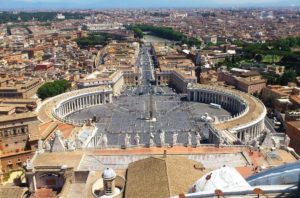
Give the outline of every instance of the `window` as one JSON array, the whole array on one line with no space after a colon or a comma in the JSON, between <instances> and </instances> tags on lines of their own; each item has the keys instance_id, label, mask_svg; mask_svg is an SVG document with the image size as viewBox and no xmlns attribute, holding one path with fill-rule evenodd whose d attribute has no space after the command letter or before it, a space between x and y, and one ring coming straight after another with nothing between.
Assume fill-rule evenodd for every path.
<instances>
[{"instance_id":1,"label":"window","mask_svg":"<svg viewBox=\"0 0 300 198\"><path fill-rule=\"evenodd\" d=\"M13 135L17 135L17 132L15 128L13 130Z\"/></svg>"},{"instance_id":2,"label":"window","mask_svg":"<svg viewBox=\"0 0 300 198\"><path fill-rule=\"evenodd\" d=\"M25 128L23 126L21 129L22 134L23 133L25 133Z\"/></svg>"},{"instance_id":3,"label":"window","mask_svg":"<svg viewBox=\"0 0 300 198\"><path fill-rule=\"evenodd\" d=\"M105 183L106 187L106 193L111 194L112 192L112 183L109 181L108 181Z\"/></svg>"}]
</instances>

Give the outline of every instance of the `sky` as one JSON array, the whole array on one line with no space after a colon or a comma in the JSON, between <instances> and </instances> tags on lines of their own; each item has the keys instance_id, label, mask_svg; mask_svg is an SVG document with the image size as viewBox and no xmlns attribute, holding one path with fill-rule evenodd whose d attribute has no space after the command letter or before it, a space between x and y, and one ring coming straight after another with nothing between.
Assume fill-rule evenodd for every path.
<instances>
[{"instance_id":1,"label":"sky","mask_svg":"<svg viewBox=\"0 0 300 198\"><path fill-rule=\"evenodd\" d=\"M0 10L3 9L44 9L51 8L55 9L59 8L63 9L78 8L92 8L96 9L103 8L148 8L171 7L177 8L180 7L201 7L205 8L210 7L216 8L217 7L275 7L300 6L300 0L0 0Z\"/></svg>"}]
</instances>

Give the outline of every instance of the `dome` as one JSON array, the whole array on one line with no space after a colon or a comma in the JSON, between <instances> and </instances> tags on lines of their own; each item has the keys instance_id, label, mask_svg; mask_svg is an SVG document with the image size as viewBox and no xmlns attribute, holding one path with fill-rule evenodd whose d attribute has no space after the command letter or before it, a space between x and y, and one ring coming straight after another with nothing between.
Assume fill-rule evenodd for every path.
<instances>
[{"instance_id":1,"label":"dome","mask_svg":"<svg viewBox=\"0 0 300 198\"><path fill-rule=\"evenodd\" d=\"M222 191L230 189L238 189L246 187L247 188L251 186L246 182L246 181L238 172L235 168L225 166L210 172L203 176L190 188L190 192L214 191L217 189L223 190Z\"/></svg>"},{"instance_id":2,"label":"dome","mask_svg":"<svg viewBox=\"0 0 300 198\"><path fill-rule=\"evenodd\" d=\"M102 176L103 179L105 180L114 179L116 176L116 174L114 170L110 168L106 168L103 173Z\"/></svg>"}]
</instances>

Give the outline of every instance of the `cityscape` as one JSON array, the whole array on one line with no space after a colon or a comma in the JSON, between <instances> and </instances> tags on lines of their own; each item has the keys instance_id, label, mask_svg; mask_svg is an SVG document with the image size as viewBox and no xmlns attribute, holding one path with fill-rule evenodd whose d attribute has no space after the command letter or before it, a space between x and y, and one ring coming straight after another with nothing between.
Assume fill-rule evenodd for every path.
<instances>
[{"instance_id":1,"label":"cityscape","mask_svg":"<svg viewBox=\"0 0 300 198\"><path fill-rule=\"evenodd\" d=\"M18 0L0 1L0 198L166 198L249 197L300 197L300 3L296 0L227 1L219 0L204 2L194 0L179 1L162 0L144 1L130 0L126 1L110 0L73 1L49 0Z\"/></svg>"}]
</instances>

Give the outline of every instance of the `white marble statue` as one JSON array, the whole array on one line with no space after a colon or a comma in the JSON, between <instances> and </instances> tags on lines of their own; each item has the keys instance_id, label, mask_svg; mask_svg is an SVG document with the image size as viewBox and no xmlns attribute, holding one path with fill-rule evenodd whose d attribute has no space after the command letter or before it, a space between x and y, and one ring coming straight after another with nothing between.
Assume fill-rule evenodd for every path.
<instances>
[{"instance_id":1,"label":"white marble statue","mask_svg":"<svg viewBox=\"0 0 300 198\"><path fill-rule=\"evenodd\" d=\"M176 131L174 134L173 132L172 141L172 145L175 146L176 146L177 142L178 134Z\"/></svg>"},{"instance_id":2,"label":"white marble statue","mask_svg":"<svg viewBox=\"0 0 300 198\"><path fill-rule=\"evenodd\" d=\"M75 150L75 146L74 146L73 142L72 142L69 140L66 141L66 146L68 151L74 151Z\"/></svg>"},{"instance_id":3,"label":"white marble statue","mask_svg":"<svg viewBox=\"0 0 300 198\"><path fill-rule=\"evenodd\" d=\"M196 138L196 144L197 146L201 145L201 137L200 133L197 133Z\"/></svg>"},{"instance_id":4,"label":"white marble statue","mask_svg":"<svg viewBox=\"0 0 300 198\"><path fill-rule=\"evenodd\" d=\"M187 145L190 146L192 145L192 136L190 132L187 134L187 138L188 142L187 140Z\"/></svg>"},{"instance_id":5,"label":"white marble statue","mask_svg":"<svg viewBox=\"0 0 300 198\"><path fill-rule=\"evenodd\" d=\"M43 142L40 138L38 141L38 152L40 153L44 151L43 146Z\"/></svg>"},{"instance_id":6,"label":"white marble statue","mask_svg":"<svg viewBox=\"0 0 300 198\"><path fill-rule=\"evenodd\" d=\"M75 145L76 149L80 149L82 146L82 142L79 137L77 133L75 136Z\"/></svg>"},{"instance_id":7,"label":"white marble statue","mask_svg":"<svg viewBox=\"0 0 300 198\"><path fill-rule=\"evenodd\" d=\"M154 145L154 136L152 132L150 134L149 145L152 146Z\"/></svg>"},{"instance_id":8,"label":"white marble statue","mask_svg":"<svg viewBox=\"0 0 300 198\"><path fill-rule=\"evenodd\" d=\"M33 168L33 166L30 159L27 159L26 162L26 169L28 170L32 170Z\"/></svg>"},{"instance_id":9,"label":"white marble statue","mask_svg":"<svg viewBox=\"0 0 300 198\"><path fill-rule=\"evenodd\" d=\"M163 131L161 131L160 136L160 141L162 148L165 144L165 132Z\"/></svg>"},{"instance_id":10,"label":"white marble statue","mask_svg":"<svg viewBox=\"0 0 300 198\"><path fill-rule=\"evenodd\" d=\"M273 146L273 147L278 148L278 145L274 137L271 138L271 139Z\"/></svg>"},{"instance_id":11,"label":"white marble statue","mask_svg":"<svg viewBox=\"0 0 300 198\"><path fill-rule=\"evenodd\" d=\"M134 138L135 144L138 145L140 144L140 137L137 133Z\"/></svg>"},{"instance_id":12,"label":"white marble statue","mask_svg":"<svg viewBox=\"0 0 300 198\"><path fill-rule=\"evenodd\" d=\"M290 137L287 135L285 135L284 141L284 145L286 148L289 147L290 141Z\"/></svg>"},{"instance_id":13,"label":"white marble statue","mask_svg":"<svg viewBox=\"0 0 300 198\"><path fill-rule=\"evenodd\" d=\"M47 141L46 139L45 143L45 147L46 151L50 151L51 150L51 146L49 140Z\"/></svg>"},{"instance_id":14,"label":"white marble statue","mask_svg":"<svg viewBox=\"0 0 300 198\"><path fill-rule=\"evenodd\" d=\"M101 138L101 145L103 148L107 148L108 140L107 135L105 134L103 134Z\"/></svg>"},{"instance_id":15,"label":"white marble statue","mask_svg":"<svg viewBox=\"0 0 300 198\"><path fill-rule=\"evenodd\" d=\"M125 134L124 141L124 143L126 148L130 146L130 135L129 134Z\"/></svg>"}]
</instances>

